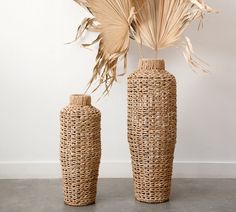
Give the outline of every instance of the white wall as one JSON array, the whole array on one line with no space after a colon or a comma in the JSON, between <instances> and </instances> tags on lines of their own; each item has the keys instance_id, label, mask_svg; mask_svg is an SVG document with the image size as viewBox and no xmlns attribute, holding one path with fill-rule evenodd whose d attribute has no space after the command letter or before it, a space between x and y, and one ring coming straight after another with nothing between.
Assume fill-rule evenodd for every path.
<instances>
[{"instance_id":1,"label":"white wall","mask_svg":"<svg viewBox=\"0 0 236 212\"><path fill-rule=\"evenodd\" d=\"M60 170L58 161L59 149L59 120L58 116L60 109L68 103L69 94L83 92L91 75L91 71L95 58L95 52L79 48L79 44L65 45L63 44L73 39L78 25L87 13L71 0L39 0L24 0L18 1L1 1L0 6L0 178L60 177ZM186 64L180 52L175 49L165 50L161 55L166 61L167 69L176 76L178 84L178 137L175 161L175 177L236 177L236 52L236 17L235 13L236 5L236 0L210 0L209 3L220 10L220 14L207 17L202 31L196 33L196 25L187 31L187 35L191 37L197 53L211 64L211 75L194 74ZM126 79L122 79L113 88L109 96L93 104L102 110L102 141L103 149L101 177L128 177L131 172L129 163L130 159L127 141L126 116L127 112L126 89ZM129 73L137 67L138 57L136 44L132 44L129 56ZM145 48L145 57L152 57L152 52ZM92 95L96 99L101 94L97 93Z\"/></svg>"}]
</instances>

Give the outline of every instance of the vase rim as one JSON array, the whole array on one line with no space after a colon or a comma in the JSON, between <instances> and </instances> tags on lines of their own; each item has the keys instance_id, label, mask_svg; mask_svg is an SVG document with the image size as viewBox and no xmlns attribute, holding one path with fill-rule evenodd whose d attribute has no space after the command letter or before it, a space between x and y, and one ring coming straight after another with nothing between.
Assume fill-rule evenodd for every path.
<instances>
[{"instance_id":1,"label":"vase rim","mask_svg":"<svg viewBox=\"0 0 236 212\"><path fill-rule=\"evenodd\" d=\"M70 105L75 105L86 106L90 106L91 104L91 96L83 94L72 94L70 97Z\"/></svg>"},{"instance_id":2,"label":"vase rim","mask_svg":"<svg viewBox=\"0 0 236 212\"><path fill-rule=\"evenodd\" d=\"M158 69L165 70L165 61L163 59L149 58L143 58L139 60L139 69Z\"/></svg>"}]
</instances>

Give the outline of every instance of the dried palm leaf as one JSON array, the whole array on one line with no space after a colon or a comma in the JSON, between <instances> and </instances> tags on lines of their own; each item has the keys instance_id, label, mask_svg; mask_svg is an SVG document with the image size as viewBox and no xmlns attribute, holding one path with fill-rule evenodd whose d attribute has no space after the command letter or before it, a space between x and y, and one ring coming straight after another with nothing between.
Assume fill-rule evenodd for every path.
<instances>
[{"instance_id":1,"label":"dried palm leaf","mask_svg":"<svg viewBox=\"0 0 236 212\"><path fill-rule=\"evenodd\" d=\"M135 37L138 43L149 47L157 51L166 48L174 46L182 47L186 59L193 69L200 69L204 71L206 70L202 68L201 62L198 58L194 56L192 47L189 38L183 39L182 37L183 33L189 25L190 23L199 18L203 18L206 13L215 12L202 0L146 0L144 4L142 0L135 0L134 4L136 8L143 8L137 11L137 18L136 33Z\"/></svg>"},{"instance_id":2,"label":"dried palm leaf","mask_svg":"<svg viewBox=\"0 0 236 212\"><path fill-rule=\"evenodd\" d=\"M137 13L137 20L138 26L137 26L141 39L141 40L137 37L138 42L142 42L142 44L147 46L155 50L166 48L174 45L181 37L184 31L191 22L204 15L204 13L213 11L201 0L147 0L143 5L143 0L135 0L134 3L136 8L141 8Z\"/></svg>"},{"instance_id":3,"label":"dried palm leaf","mask_svg":"<svg viewBox=\"0 0 236 212\"><path fill-rule=\"evenodd\" d=\"M82 46L88 46L93 44L99 41L99 48L98 53L96 59L96 63L93 71L93 75L89 83L89 88L95 80L98 80L98 88L101 84L105 84L105 93L109 93L108 92L113 83L117 78L117 74L116 69L118 60L120 57L124 57L124 65L126 68L127 51L128 53L130 39L129 38L129 31L131 23L134 17L134 8L130 0L87 0L86 5L94 16L95 18L91 21L90 19L86 19L79 28L77 33L76 40L80 37L85 30L90 30L92 29L98 31L100 34L97 39L90 44L85 44Z\"/></svg>"}]
</instances>

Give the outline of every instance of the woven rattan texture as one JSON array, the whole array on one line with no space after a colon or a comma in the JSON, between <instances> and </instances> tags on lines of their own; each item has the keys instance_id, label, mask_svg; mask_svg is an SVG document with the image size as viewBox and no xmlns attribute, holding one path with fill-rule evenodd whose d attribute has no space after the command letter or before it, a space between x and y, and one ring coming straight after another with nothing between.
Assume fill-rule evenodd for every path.
<instances>
[{"instance_id":1,"label":"woven rattan texture","mask_svg":"<svg viewBox=\"0 0 236 212\"><path fill-rule=\"evenodd\" d=\"M83 101L80 101L81 96L72 96L71 99L70 105L63 109L60 116L61 130L61 136L60 155L63 178L64 202L69 205L74 206L80 206L87 205L95 203L96 198L97 182L101 153L100 124L101 116L99 110L90 105L90 101L89 97L84 97ZM86 101L88 105L84 105Z\"/></svg>"},{"instance_id":2,"label":"woven rattan texture","mask_svg":"<svg viewBox=\"0 0 236 212\"><path fill-rule=\"evenodd\" d=\"M150 203L161 203L169 200L171 184L172 171L174 152L176 140L176 78L165 70L165 64L163 60L144 60L146 59L140 61L139 70L130 75L128 79L128 138L132 160L132 164L134 181L134 186L135 198L140 201Z\"/></svg>"}]
</instances>

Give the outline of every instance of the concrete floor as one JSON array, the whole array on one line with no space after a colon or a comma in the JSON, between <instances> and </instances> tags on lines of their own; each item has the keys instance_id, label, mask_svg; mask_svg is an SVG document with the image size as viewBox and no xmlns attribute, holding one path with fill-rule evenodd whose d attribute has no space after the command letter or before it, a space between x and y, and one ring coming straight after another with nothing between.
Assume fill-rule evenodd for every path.
<instances>
[{"instance_id":1,"label":"concrete floor","mask_svg":"<svg viewBox=\"0 0 236 212\"><path fill-rule=\"evenodd\" d=\"M77 208L64 205L63 201L63 197L60 180L0 180L0 212L83 212L236 212L236 180L224 179L173 179L172 193L170 202L161 204L150 204L140 203L134 200L132 190L132 181L129 179L100 179L99 181L97 203L94 205Z\"/></svg>"}]
</instances>

